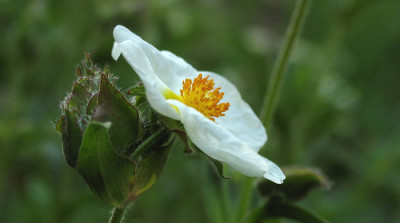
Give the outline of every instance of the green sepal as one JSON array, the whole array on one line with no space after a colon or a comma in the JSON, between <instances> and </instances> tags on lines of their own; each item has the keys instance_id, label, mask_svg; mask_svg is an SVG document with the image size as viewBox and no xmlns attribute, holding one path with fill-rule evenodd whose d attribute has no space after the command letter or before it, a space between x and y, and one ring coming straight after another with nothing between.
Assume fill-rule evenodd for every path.
<instances>
[{"instance_id":1,"label":"green sepal","mask_svg":"<svg viewBox=\"0 0 400 223\"><path fill-rule=\"evenodd\" d=\"M76 69L76 72L75 73L78 78L82 77L83 74L82 71L81 67L78 66Z\"/></svg>"},{"instance_id":2,"label":"green sepal","mask_svg":"<svg viewBox=\"0 0 400 223\"><path fill-rule=\"evenodd\" d=\"M171 133L160 121L161 116L156 112L152 108L145 97L140 96L136 96L136 105L140 113L141 121L146 124L145 132L142 138L139 142L140 143L130 157L138 157L137 153L138 154L148 155L147 153L158 149L171 139ZM145 153L141 152L143 145L147 145L147 149L146 149Z\"/></svg>"},{"instance_id":3,"label":"green sepal","mask_svg":"<svg viewBox=\"0 0 400 223\"><path fill-rule=\"evenodd\" d=\"M93 120L102 122L111 121L113 124L110 129L109 135L113 146L119 154L123 154L143 133L143 127L139 119L138 111L129 103L126 99L107 79L105 75L101 75L101 81L100 90L97 97L98 103L95 111L93 115Z\"/></svg>"},{"instance_id":4,"label":"green sepal","mask_svg":"<svg viewBox=\"0 0 400 223\"><path fill-rule=\"evenodd\" d=\"M82 131L79 126L78 121L74 113L64 108L64 114L59 120L56 125L56 130L60 133L62 137L63 147L63 151L65 158L67 162L71 167L75 168L76 166L79 150L82 140Z\"/></svg>"},{"instance_id":5,"label":"green sepal","mask_svg":"<svg viewBox=\"0 0 400 223\"><path fill-rule=\"evenodd\" d=\"M85 115L85 107L91 95L82 85L76 82L73 85L71 94L67 100L66 104L68 105L68 109L72 110L76 110L77 112L78 117L83 115L84 113Z\"/></svg>"},{"instance_id":6,"label":"green sepal","mask_svg":"<svg viewBox=\"0 0 400 223\"><path fill-rule=\"evenodd\" d=\"M259 190L263 196L279 195L289 200L300 200L305 198L311 190L319 188L330 189L331 183L326 176L322 174L319 170L308 168L304 168L292 167L290 168L284 168L283 171L286 176L284 183L280 185L267 180L263 180L259 182L258 186Z\"/></svg>"},{"instance_id":7,"label":"green sepal","mask_svg":"<svg viewBox=\"0 0 400 223\"><path fill-rule=\"evenodd\" d=\"M145 96L145 89L143 83L137 83L137 84L131 87L126 90L126 94L130 96Z\"/></svg>"},{"instance_id":8,"label":"green sepal","mask_svg":"<svg viewBox=\"0 0 400 223\"><path fill-rule=\"evenodd\" d=\"M226 180L230 180L231 178L232 177L225 176L224 171L224 167L223 163L210 157L205 154L204 154L207 158L208 156L209 161L212 163L220 177Z\"/></svg>"},{"instance_id":9,"label":"green sepal","mask_svg":"<svg viewBox=\"0 0 400 223\"><path fill-rule=\"evenodd\" d=\"M93 194L105 202L115 207L124 207L129 199L130 193L133 187L135 180L135 164L131 161L117 154L114 149L110 139L109 134L111 123L109 122L104 123L92 121L88 126L84 134L82 144L80 148L77 165L78 172L82 175Z\"/></svg>"},{"instance_id":10,"label":"green sepal","mask_svg":"<svg viewBox=\"0 0 400 223\"><path fill-rule=\"evenodd\" d=\"M139 111L141 123L145 123L144 133L141 138L135 145L131 147L130 155L130 159L136 162L138 167L137 170L134 188L132 192L131 199L135 199L143 193L150 189L158 179L161 174L175 138L167 128L159 122L161 117L157 112L155 112L148 102L145 96L143 85L139 83L128 90L127 94L135 97L135 105Z\"/></svg>"},{"instance_id":11,"label":"green sepal","mask_svg":"<svg viewBox=\"0 0 400 223\"><path fill-rule=\"evenodd\" d=\"M173 144L174 138L172 135L165 145L161 147L144 157L142 161L139 165L138 169L136 173L136 178L134 188L132 192L132 197L136 198L146 191L151 188L158 179L161 174Z\"/></svg>"},{"instance_id":12,"label":"green sepal","mask_svg":"<svg viewBox=\"0 0 400 223\"><path fill-rule=\"evenodd\" d=\"M154 110L148 102L145 96L136 96L135 99L135 106L138 110L141 118L141 122L146 124L146 127L145 132L143 138L147 138L147 135L152 134L158 130L161 126L159 121L161 117L158 113L154 111Z\"/></svg>"},{"instance_id":13,"label":"green sepal","mask_svg":"<svg viewBox=\"0 0 400 223\"><path fill-rule=\"evenodd\" d=\"M180 121L174 120L164 116L163 115L160 119L164 126L171 132L172 132L176 133L183 142L185 146L184 153L188 154L192 154L193 153L195 148L197 148L188 137L182 124Z\"/></svg>"},{"instance_id":14,"label":"green sepal","mask_svg":"<svg viewBox=\"0 0 400 223\"><path fill-rule=\"evenodd\" d=\"M91 116L93 115L96 110L98 103L98 93L96 94L94 94L89 101L86 108L86 115Z\"/></svg>"},{"instance_id":15,"label":"green sepal","mask_svg":"<svg viewBox=\"0 0 400 223\"><path fill-rule=\"evenodd\" d=\"M93 71L94 66L93 65L92 61L90 57L90 53L85 52L85 57L82 61L82 64L85 70L85 75L95 75L95 73Z\"/></svg>"},{"instance_id":16,"label":"green sepal","mask_svg":"<svg viewBox=\"0 0 400 223\"><path fill-rule=\"evenodd\" d=\"M192 154L196 148L197 149L198 149L194 144L189 138L186 133L184 128L181 122L177 120L172 119L164 116L163 115L160 119L164 126L171 132L172 132L176 133L183 142L185 146L184 153L188 154Z\"/></svg>"}]
</instances>

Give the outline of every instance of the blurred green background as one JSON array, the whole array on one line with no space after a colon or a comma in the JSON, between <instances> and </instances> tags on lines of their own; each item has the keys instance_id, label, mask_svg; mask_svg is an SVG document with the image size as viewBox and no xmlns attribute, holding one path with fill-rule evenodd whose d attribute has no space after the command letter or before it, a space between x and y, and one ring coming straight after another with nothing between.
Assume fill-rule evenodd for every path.
<instances>
[{"instance_id":1,"label":"blurred green background","mask_svg":"<svg viewBox=\"0 0 400 223\"><path fill-rule=\"evenodd\" d=\"M192 1L174 0L156 1L0 0L0 222L106 222L110 208L94 198L80 176L65 162L61 148L61 138L52 127L60 112L59 103L70 89L74 79L74 69L83 57L83 52L90 52L95 63L111 65L112 72L120 76L119 85L126 88L138 80L124 59L114 62L110 55L113 42L112 31L116 24L124 25L160 49L167 49L184 58L199 70L212 70L225 76L237 86L245 99L255 111L259 110L270 72L283 38L295 1L291 0L240 1L216 0ZM267 147L262 153L281 166L307 166L320 168L334 183L330 191L314 191L301 205L310 209L334 222L400 222L400 99L400 2L396 0L352 0L320 1L314 0L301 37L296 47L273 125L269 132ZM127 222L211 222L210 217L216 207L214 195L219 193L215 186L221 183L205 159L185 156L179 146L171 153L162 177L152 189L139 199L128 213ZM234 198L242 176L235 175L228 183L232 188L230 196Z\"/></svg>"}]
</instances>

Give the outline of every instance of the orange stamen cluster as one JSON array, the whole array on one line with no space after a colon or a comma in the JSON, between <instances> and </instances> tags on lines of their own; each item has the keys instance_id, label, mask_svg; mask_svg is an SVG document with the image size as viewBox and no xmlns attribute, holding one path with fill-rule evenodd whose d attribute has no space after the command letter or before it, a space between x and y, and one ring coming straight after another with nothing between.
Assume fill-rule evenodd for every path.
<instances>
[{"instance_id":1,"label":"orange stamen cluster","mask_svg":"<svg viewBox=\"0 0 400 223\"><path fill-rule=\"evenodd\" d=\"M213 121L215 121L215 117L225 116L224 112L228 110L230 106L229 102L225 103L219 103L223 97L225 93L219 91L221 87L214 89L214 84L215 84L213 79L208 80L209 76L203 78L201 72L193 81L190 79L186 79L182 82L184 87L180 90L180 94L182 97L184 103L189 106L194 108Z\"/></svg>"}]
</instances>

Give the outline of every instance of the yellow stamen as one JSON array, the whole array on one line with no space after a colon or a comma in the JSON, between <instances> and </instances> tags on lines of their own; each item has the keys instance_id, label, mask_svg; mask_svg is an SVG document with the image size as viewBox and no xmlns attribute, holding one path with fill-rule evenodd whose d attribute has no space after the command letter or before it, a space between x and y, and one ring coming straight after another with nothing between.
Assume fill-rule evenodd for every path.
<instances>
[{"instance_id":1,"label":"yellow stamen","mask_svg":"<svg viewBox=\"0 0 400 223\"><path fill-rule=\"evenodd\" d=\"M224 112L228 110L230 106L229 102L223 103L219 103L222 98L223 98L224 94L223 92L220 92L221 87L214 89L214 84L215 84L213 79L208 80L209 76L203 78L201 72L193 81L190 79L186 79L182 82L184 87L180 90L180 94L184 103L189 106L194 108L214 122L216 117L225 116Z\"/></svg>"}]
</instances>

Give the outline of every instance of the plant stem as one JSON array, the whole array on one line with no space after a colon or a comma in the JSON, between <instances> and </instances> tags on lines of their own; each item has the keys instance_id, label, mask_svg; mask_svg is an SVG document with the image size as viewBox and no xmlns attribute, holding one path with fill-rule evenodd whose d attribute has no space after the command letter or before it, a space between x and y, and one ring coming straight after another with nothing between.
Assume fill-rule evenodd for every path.
<instances>
[{"instance_id":1,"label":"plant stem","mask_svg":"<svg viewBox=\"0 0 400 223\"><path fill-rule=\"evenodd\" d=\"M108 223L122 223L124 219L123 219L125 211L126 208L119 208L115 207L112 213L112 214L111 218L110 218Z\"/></svg>"},{"instance_id":2,"label":"plant stem","mask_svg":"<svg viewBox=\"0 0 400 223\"><path fill-rule=\"evenodd\" d=\"M250 204L251 197L252 193L253 185L253 178L246 177L242 185L242 189L240 193L239 203L238 204L238 208L236 212L236 221L237 223L241 222L247 211Z\"/></svg>"},{"instance_id":3,"label":"plant stem","mask_svg":"<svg viewBox=\"0 0 400 223\"><path fill-rule=\"evenodd\" d=\"M161 126L158 130L145 140L139 145L130 157L133 160L140 156L142 153L146 151L146 149L153 145L155 143L157 143L158 139L159 139L169 132L169 131L162 127Z\"/></svg>"},{"instance_id":4,"label":"plant stem","mask_svg":"<svg viewBox=\"0 0 400 223\"><path fill-rule=\"evenodd\" d=\"M260 118L263 124L269 129L276 108L275 108L280 95L281 88L283 80L283 75L287 68L291 54L292 54L295 43L299 35L307 14L308 5L312 0L298 0L294 9L291 20L284 39L283 45L278 55L278 58L274 65L272 74L269 81L269 85L265 93L262 106L260 113ZM252 193L254 178L246 178L243 184L239 201L236 219L236 222L241 222L243 217L249 206Z\"/></svg>"},{"instance_id":5,"label":"plant stem","mask_svg":"<svg viewBox=\"0 0 400 223\"><path fill-rule=\"evenodd\" d=\"M292 15L292 17L284 39L283 45L278 55L278 58L274 64L272 73L269 80L269 84L266 90L262 106L260 113L260 118L264 125L268 130L271 126L272 121L276 108L277 103L281 93L281 89L283 81L283 77L288 66L290 57L292 53L297 39L300 33L308 11L308 6L311 0L298 0Z\"/></svg>"},{"instance_id":6,"label":"plant stem","mask_svg":"<svg viewBox=\"0 0 400 223\"><path fill-rule=\"evenodd\" d=\"M224 181L220 182L220 190L222 193L220 197L221 197L224 214L225 218L225 222L232 222L234 218L232 217L234 217L231 213L233 212L232 205L232 201L230 195L230 182L223 180Z\"/></svg>"}]
</instances>

